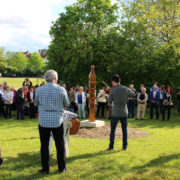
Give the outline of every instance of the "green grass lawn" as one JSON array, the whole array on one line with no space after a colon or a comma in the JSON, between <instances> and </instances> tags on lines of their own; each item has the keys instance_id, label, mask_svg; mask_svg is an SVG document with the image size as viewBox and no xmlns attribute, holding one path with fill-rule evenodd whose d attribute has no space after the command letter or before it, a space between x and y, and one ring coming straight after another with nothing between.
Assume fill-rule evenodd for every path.
<instances>
[{"instance_id":1,"label":"green grass lawn","mask_svg":"<svg viewBox=\"0 0 180 180\"><path fill-rule=\"evenodd\" d=\"M53 144L53 150L50 162L50 175L45 175L39 174L38 171L41 167L40 160L40 143L38 131L38 125L37 120L33 120L27 119L23 121L12 119L10 120L0 119L0 145L2 149L2 155L4 159L3 167L0 171L0 179L18 180L25 179L63 179L61 180L92 179L102 180L106 179L115 180L119 179L134 180L140 179L147 180L157 180L161 179L176 180L180 180L180 115L178 115L174 112L171 120L162 122L163 121L151 120L147 119L142 121L137 121L133 119L129 119L129 126L148 131L150 136L138 139L129 139L129 147L127 151L120 151L122 140L116 139L115 143L115 150L110 152L105 152L105 150L108 146L110 140L98 139L88 139L78 138L71 136L70 139L70 157L67 158L67 172L64 174L58 174L57 170L57 166L55 146Z\"/></svg>"},{"instance_id":2,"label":"green grass lawn","mask_svg":"<svg viewBox=\"0 0 180 180\"><path fill-rule=\"evenodd\" d=\"M8 78L0 77L0 84L4 82L5 81L7 81L8 85L12 87L16 87L14 88L17 89L21 87L22 87L22 83L24 82L25 78ZM45 81L41 78L28 78L32 81L33 85L38 85L36 84L40 85L42 81Z\"/></svg>"}]
</instances>

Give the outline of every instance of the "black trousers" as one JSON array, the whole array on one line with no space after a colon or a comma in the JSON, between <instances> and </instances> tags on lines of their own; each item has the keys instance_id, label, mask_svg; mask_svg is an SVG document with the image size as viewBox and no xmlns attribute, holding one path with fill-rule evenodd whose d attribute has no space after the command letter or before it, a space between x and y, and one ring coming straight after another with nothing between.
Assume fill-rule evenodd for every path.
<instances>
[{"instance_id":1,"label":"black trousers","mask_svg":"<svg viewBox=\"0 0 180 180\"><path fill-rule=\"evenodd\" d=\"M159 99L159 105L161 115L163 112L163 102L164 100L163 99Z\"/></svg>"},{"instance_id":2,"label":"black trousers","mask_svg":"<svg viewBox=\"0 0 180 180\"><path fill-rule=\"evenodd\" d=\"M86 102L86 110L89 116L89 99L87 99Z\"/></svg>"},{"instance_id":3,"label":"black trousers","mask_svg":"<svg viewBox=\"0 0 180 180\"><path fill-rule=\"evenodd\" d=\"M42 167L44 170L49 172L49 147L50 133L52 132L55 142L57 153L58 169L59 171L63 171L66 167L65 156L65 151L64 138L63 134L64 136L63 123L60 127L56 128L46 128L39 125L39 130L41 146L41 161Z\"/></svg>"},{"instance_id":4,"label":"black trousers","mask_svg":"<svg viewBox=\"0 0 180 180\"><path fill-rule=\"evenodd\" d=\"M1 104L0 105L0 117L3 115L5 117L4 107L4 103L3 103Z\"/></svg>"},{"instance_id":5,"label":"black trousers","mask_svg":"<svg viewBox=\"0 0 180 180\"><path fill-rule=\"evenodd\" d=\"M30 103L29 112L30 118L35 118L36 116L36 109L34 105L34 103Z\"/></svg>"},{"instance_id":6,"label":"black trousers","mask_svg":"<svg viewBox=\"0 0 180 180\"><path fill-rule=\"evenodd\" d=\"M156 119L159 119L159 105L154 103L151 103L150 112L150 119L153 119L153 113L155 107L156 113Z\"/></svg>"},{"instance_id":7,"label":"black trousers","mask_svg":"<svg viewBox=\"0 0 180 180\"><path fill-rule=\"evenodd\" d=\"M12 104L5 104L5 118L11 118L12 114Z\"/></svg>"},{"instance_id":8,"label":"black trousers","mask_svg":"<svg viewBox=\"0 0 180 180\"><path fill-rule=\"evenodd\" d=\"M101 116L104 117L104 112L106 105L106 103L100 102L98 102L97 112L96 116L98 117L99 115L100 109L101 111Z\"/></svg>"},{"instance_id":9,"label":"black trousers","mask_svg":"<svg viewBox=\"0 0 180 180\"><path fill-rule=\"evenodd\" d=\"M20 115L22 120L23 118L24 120L24 115L23 104L21 103L16 103L17 114L17 118L18 120Z\"/></svg>"},{"instance_id":10,"label":"black trousers","mask_svg":"<svg viewBox=\"0 0 180 180\"><path fill-rule=\"evenodd\" d=\"M165 120L165 116L166 108L168 111L168 115L167 120L170 120L171 110L171 106L164 106L166 105L163 106L162 119Z\"/></svg>"}]
</instances>

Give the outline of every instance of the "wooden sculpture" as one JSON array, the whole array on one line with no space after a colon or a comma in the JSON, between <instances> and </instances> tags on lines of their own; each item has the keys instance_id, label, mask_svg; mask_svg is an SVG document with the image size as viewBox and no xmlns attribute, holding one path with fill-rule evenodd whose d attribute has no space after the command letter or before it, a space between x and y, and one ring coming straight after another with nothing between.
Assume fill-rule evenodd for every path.
<instances>
[{"instance_id":1,"label":"wooden sculpture","mask_svg":"<svg viewBox=\"0 0 180 180\"><path fill-rule=\"evenodd\" d=\"M90 122L94 122L96 121L95 116L96 99L96 81L95 66L93 65L91 65L91 71L89 75L89 96L90 94L89 101L89 109L90 107L89 114L89 120Z\"/></svg>"}]
</instances>

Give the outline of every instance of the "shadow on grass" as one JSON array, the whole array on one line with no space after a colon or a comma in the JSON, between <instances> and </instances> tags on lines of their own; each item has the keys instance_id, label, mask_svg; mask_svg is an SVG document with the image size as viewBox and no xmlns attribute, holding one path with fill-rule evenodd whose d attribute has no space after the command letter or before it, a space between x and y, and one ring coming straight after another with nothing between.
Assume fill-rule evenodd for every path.
<instances>
[{"instance_id":1,"label":"shadow on grass","mask_svg":"<svg viewBox=\"0 0 180 180\"><path fill-rule=\"evenodd\" d=\"M82 154L80 155L74 156L67 158L67 163L70 163L76 160L86 159L99 156L104 155L106 155L118 153L121 151L119 150L115 151L102 151L95 153Z\"/></svg>"},{"instance_id":2,"label":"shadow on grass","mask_svg":"<svg viewBox=\"0 0 180 180\"><path fill-rule=\"evenodd\" d=\"M29 153L24 153L18 154L18 157L6 157L4 161L4 165L2 170L4 170L8 172L7 176L2 174L3 179L13 180L18 179L16 180L27 179L39 179L45 176L45 175L38 172L41 168L40 153L41 152L33 152ZM54 166L57 165L57 161L51 157L50 158L50 166ZM57 174L58 174L58 172L57 170L50 172L50 175Z\"/></svg>"},{"instance_id":3,"label":"shadow on grass","mask_svg":"<svg viewBox=\"0 0 180 180\"><path fill-rule=\"evenodd\" d=\"M161 155L157 158L152 160L145 164L141 166L134 167L130 170L134 170L136 173L137 174L143 174L148 171L149 168L153 168L155 169L155 173L158 174L163 173L163 170L167 168L167 164L165 164L172 160L178 159L180 158L180 154L172 154L170 155ZM180 164L175 164L177 165L172 166L172 168L178 168Z\"/></svg>"},{"instance_id":4,"label":"shadow on grass","mask_svg":"<svg viewBox=\"0 0 180 180\"><path fill-rule=\"evenodd\" d=\"M151 167L164 165L166 163L174 159L179 159L180 157L180 153L176 154L166 155L161 155L157 158L150 161L142 166L138 166L133 169L142 169Z\"/></svg>"},{"instance_id":5,"label":"shadow on grass","mask_svg":"<svg viewBox=\"0 0 180 180\"><path fill-rule=\"evenodd\" d=\"M21 153L16 157L6 157L4 160L4 165L2 171L3 169L4 170L9 173L7 173L3 174L3 170L2 172L2 176L0 176L4 179L12 180L31 179L40 179L46 176L38 172L39 169L41 169L40 152L32 152L30 153ZM85 159L99 156L104 155L108 155L113 153L117 153L120 151L108 151L110 152L104 151L100 151L102 152L84 154L80 155L74 156L67 158L67 163L70 163L76 160ZM57 166L57 160L55 159L51 156L50 159L50 167ZM53 170L51 169L50 173L47 177L49 176L58 174L58 172L57 170Z\"/></svg>"},{"instance_id":6,"label":"shadow on grass","mask_svg":"<svg viewBox=\"0 0 180 180\"><path fill-rule=\"evenodd\" d=\"M39 137L29 137L27 138L19 138L5 139L0 140L3 141L7 141L5 142L9 141L13 141L24 140L30 140L39 139Z\"/></svg>"}]
</instances>

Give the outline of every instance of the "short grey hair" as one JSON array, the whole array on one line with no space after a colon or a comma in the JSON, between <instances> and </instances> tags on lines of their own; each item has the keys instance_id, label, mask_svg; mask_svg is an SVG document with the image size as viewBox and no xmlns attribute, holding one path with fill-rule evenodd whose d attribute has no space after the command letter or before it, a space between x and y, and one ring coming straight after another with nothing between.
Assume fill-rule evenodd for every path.
<instances>
[{"instance_id":1,"label":"short grey hair","mask_svg":"<svg viewBox=\"0 0 180 180\"><path fill-rule=\"evenodd\" d=\"M54 70L49 70L45 73L44 77L47 82L53 82L55 78L58 80L58 73Z\"/></svg>"},{"instance_id":2,"label":"short grey hair","mask_svg":"<svg viewBox=\"0 0 180 180\"><path fill-rule=\"evenodd\" d=\"M146 88L145 87L142 87L141 91L142 90L146 91Z\"/></svg>"}]
</instances>

